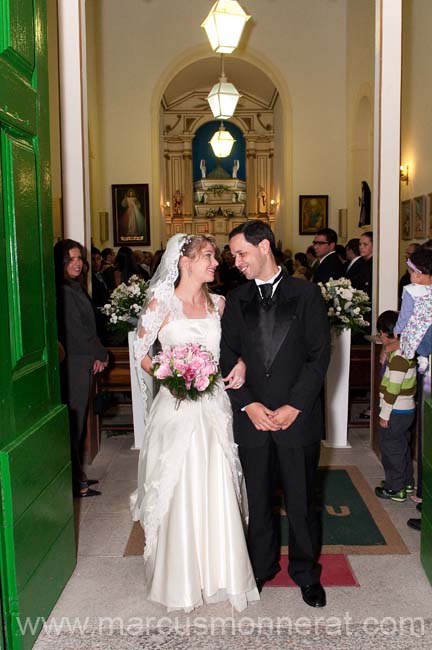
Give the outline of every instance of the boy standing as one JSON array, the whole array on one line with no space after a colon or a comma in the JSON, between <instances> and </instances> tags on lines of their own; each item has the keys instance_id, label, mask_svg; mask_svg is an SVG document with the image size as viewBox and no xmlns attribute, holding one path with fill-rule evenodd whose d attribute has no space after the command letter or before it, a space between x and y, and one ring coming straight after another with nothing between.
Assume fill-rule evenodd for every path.
<instances>
[{"instance_id":1,"label":"boy standing","mask_svg":"<svg viewBox=\"0 0 432 650\"><path fill-rule=\"evenodd\" d=\"M379 426L381 458L385 473L385 480L374 490L377 497L402 502L406 500L407 494L414 491L414 484L412 460L410 446L410 429L415 416L416 370L416 359L407 359L400 349L399 339L394 335L394 330L398 317L398 312L389 310L382 313L377 320L377 329L387 356L385 371L380 386L380 409Z\"/></svg>"}]
</instances>

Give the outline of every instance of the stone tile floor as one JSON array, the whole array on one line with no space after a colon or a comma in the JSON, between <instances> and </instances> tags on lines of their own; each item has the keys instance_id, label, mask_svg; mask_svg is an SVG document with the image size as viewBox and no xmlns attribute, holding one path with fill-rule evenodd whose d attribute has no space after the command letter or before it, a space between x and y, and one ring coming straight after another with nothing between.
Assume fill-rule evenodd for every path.
<instances>
[{"instance_id":1,"label":"stone tile floor","mask_svg":"<svg viewBox=\"0 0 432 650\"><path fill-rule=\"evenodd\" d=\"M264 588L261 601L238 615L225 603L203 607L190 614L175 612L169 614L160 606L147 602L144 597L142 557L122 557L132 526L127 498L135 487L138 452L131 450L132 436L128 434L103 439L101 451L88 471L90 477L99 478L102 496L78 502L78 559L75 572L66 586L35 646L36 650L66 649L77 650L152 648L261 648L308 648L324 650L331 647L368 649L373 647L394 649L431 648L432 589L423 571L419 556L420 534L406 526L407 519L418 515L411 500L404 503L381 502L410 550L410 555L348 556L361 587L327 588L328 605L324 610L314 610L303 603L298 588ZM350 449L322 449L322 465L356 465L373 488L383 476L380 463L369 446L369 429L351 429L349 433Z\"/></svg>"}]
</instances>

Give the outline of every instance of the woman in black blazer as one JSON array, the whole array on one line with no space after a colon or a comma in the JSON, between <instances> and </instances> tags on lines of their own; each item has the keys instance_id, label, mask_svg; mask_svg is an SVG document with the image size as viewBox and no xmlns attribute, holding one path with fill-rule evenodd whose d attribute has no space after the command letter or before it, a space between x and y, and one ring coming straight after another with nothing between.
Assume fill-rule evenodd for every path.
<instances>
[{"instance_id":1,"label":"woman in black blazer","mask_svg":"<svg viewBox=\"0 0 432 650\"><path fill-rule=\"evenodd\" d=\"M62 400L67 404L69 413L72 463L73 493L78 498L100 495L99 491L90 488L88 480L83 469L83 447L92 376L104 370L108 362L108 354L97 336L94 306L84 287L85 250L80 243L67 238L57 243L54 249L55 273L56 281L58 337L65 351L65 359L61 365Z\"/></svg>"},{"instance_id":2,"label":"woman in black blazer","mask_svg":"<svg viewBox=\"0 0 432 650\"><path fill-rule=\"evenodd\" d=\"M353 286L366 292L372 301L372 289L373 267L373 231L367 231L362 234L359 241L359 245L360 255L362 259L362 265L359 267L360 275L356 286L353 281Z\"/></svg>"}]
</instances>

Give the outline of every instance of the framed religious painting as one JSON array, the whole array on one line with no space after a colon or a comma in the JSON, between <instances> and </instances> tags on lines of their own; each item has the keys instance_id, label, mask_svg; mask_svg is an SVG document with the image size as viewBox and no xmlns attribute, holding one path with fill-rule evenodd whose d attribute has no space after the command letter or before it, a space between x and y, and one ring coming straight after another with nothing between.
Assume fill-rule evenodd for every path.
<instances>
[{"instance_id":1,"label":"framed religious painting","mask_svg":"<svg viewBox=\"0 0 432 650\"><path fill-rule=\"evenodd\" d=\"M328 226L328 195L299 195L299 235L313 235L320 229Z\"/></svg>"},{"instance_id":2,"label":"framed religious painting","mask_svg":"<svg viewBox=\"0 0 432 650\"><path fill-rule=\"evenodd\" d=\"M128 246L132 245L145 246L150 245L149 193L149 188L148 184L121 184L112 186L113 223L114 241L114 246Z\"/></svg>"},{"instance_id":3,"label":"framed religious painting","mask_svg":"<svg viewBox=\"0 0 432 650\"><path fill-rule=\"evenodd\" d=\"M426 204L426 197L424 195L413 198L413 215L412 219L413 227L413 231L412 235L414 239L421 239L426 237L427 229Z\"/></svg>"},{"instance_id":4,"label":"framed religious painting","mask_svg":"<svg viewBox=\"0 0 432 650\"><path fill-rule=\"evenodd\" d=\"M400 220L401 238L404 240L408 240L412 239L412 201L410 200L401 201Z\"/></svg>"}]
</instances>

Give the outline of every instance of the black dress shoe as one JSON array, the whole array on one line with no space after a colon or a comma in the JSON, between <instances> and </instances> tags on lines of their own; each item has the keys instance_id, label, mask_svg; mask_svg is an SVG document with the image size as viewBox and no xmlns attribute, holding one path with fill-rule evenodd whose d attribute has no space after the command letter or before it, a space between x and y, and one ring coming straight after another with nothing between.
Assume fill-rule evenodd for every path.
<instances>
[{"instance_id":1,"label":"black dress shoe","mask_svg":"<svg viewBox=\"0 0 432 650\"><path fill-rule=\"evenodd\" d=\"M301 586L302 597L305 603L312 607L320 608L326 606L326 595L324 589L320 583L316 583L311 585Z\"/></svg>"},{"instance_id":2,"label":"black dress shoe","mask_svg":"<svg viewBox=\"0 0 432 650\"><path fill-rule=\"evenodd\" d=\"M279 573L280 569L279 568L276 572L269 576L265 578L255 578L257 586L258 592L261 593L263 587L266 582L269 582L273 580L278 573Z\"/></svg>"},{"instance_id":3,"label":"black dress shoe","mask_svg":"<svg viewBox=\"0 0 432 650\"><path fill-rule=\"evenodd\" d=\"M85 498L89 497L98 496L102 494L100 491L92 489L93 488L86 488L88 489L84 492L75 493L73 498Z\"/></svg>"},{"instance_id":4,"label":"black dress shoe","mask_svg":"<svg viewBox=\"0 0 432 650\"><path fill-rule=\"evenodd\" d=\"M257 588L259 593L261 593L264 585L266 581L263 579L261 579L257 578L256 581Z\"/></svg>"},{"instance_id":5,"label":"black dress shoe","mask_svg":"<svg viewBox=\"0 0 432 650\"><path fill-rule=\"evenodd\" d=\"M418 531L421 531L421 518L411 518L407 520L407 525L411 528Z\"/></svg>"}]
</instances>

